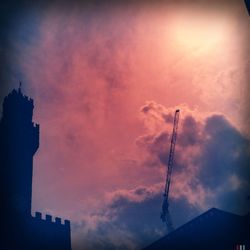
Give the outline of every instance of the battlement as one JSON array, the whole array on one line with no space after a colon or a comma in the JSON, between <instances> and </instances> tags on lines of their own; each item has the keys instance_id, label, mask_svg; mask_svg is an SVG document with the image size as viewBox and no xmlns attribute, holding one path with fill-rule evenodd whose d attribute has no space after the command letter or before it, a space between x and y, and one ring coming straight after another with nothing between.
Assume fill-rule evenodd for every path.
<instances>
[{"instance_id":1,"label":"battlement","mask_svg":"<svg viewBox=\"0 0 250 250\"><path fill-rule=\"evenodd\" d=\"M4 98L4 102L9 103L7 102L12 101L12 99L18 100L19 101L23 101L21 102L26 103L32 106L34 106L34 104L33 99L23 94L20 89L18 90L14 89Z\"/></svg>"},{"instance_id":2,"label":"battlement","mask_svg":"<svg viewBox=\"0 0 250 250\"><path fill-rule=\"evenodd\" d=\"M35 216L33 217L35 220L45 222L49 224L53 224L62 226L68 228L70 228L70 221L68 220L64 220L64 223L62 223L62 219L58 217L54 217L54 218L50 215L46 214L45 217L43 217L41 212L35 212Z\"/></svg>"},{"instance_id":3,"label":"battlement","mask_svg":"<svg viewBox=\"0 0 250 250\"><path fill-rule=\"evenodd\" d=\"M34 104L33 99L30 98L22 93L20 89L18 90L15 89L5 97L3 103L3 112L2 117L3 117L7 118L12 116L25 118L24 121L31 121L32 119Z\"/></svg>"}]
</instances>

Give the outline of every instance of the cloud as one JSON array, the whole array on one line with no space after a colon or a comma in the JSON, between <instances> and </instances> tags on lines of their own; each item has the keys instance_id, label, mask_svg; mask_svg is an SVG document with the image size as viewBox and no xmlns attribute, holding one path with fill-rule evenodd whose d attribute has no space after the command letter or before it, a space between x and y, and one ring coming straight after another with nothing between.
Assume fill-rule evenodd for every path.
<instances>
[{"instance_id":1,"label":"cloud","mask_svg":"<svg viewBox=\"0 0 250 250\"><path fill-rule=\"evenodd\" d=\"M161 183L150 186L142 186L132 189L121 189L106 194L106 199L100 211L92 214L92 219L98 220L98 222L94 228L89 228L86 223L80 224L72 224L76 239L74 249L79 249L83 246L87 249L122 249L126 250L131 249L140 249L149 244L156 239L162 237L166 232L165 225L161 222L160 217L162 197L161 187ZM179 225L184 220L193 217L198 211L195 207L191 206L184 200L179 200L170 208L175 218L175 226Z\"/></svg>"},{"instance_id":2,"label":"cloud","mask_svg":"<svg viewBox=\"0 0 250 250\"><path fill-rule=\"evenodd\" d=\"M158 233L157 228L152 225L152 230L149 230L151 234L154 230L155 231L147 241L145 232L141 232L140 228L144 227L145 223L149 223L148 219L145 215L145 213L152 213L151 206L147 206L147 204L152 202L159 193L159 185L151 187L147 187L143 186L128 190L124 189L117 190L106 194L106 196L102 206L99 211L93 212L88 219L89 221L96 220L95 227L89 227L86 223L80 224L73 224L73 229L76 237L74 249L81 249L83 245L85 249L138 249L139 246L142 246L142 239L146 240L148 243L158 236L162 236L162 232ZM137 210L141 206L145 210L143 211Z\"/></svg>"},{"instance_id":3,"label":"cloud","mask_svg":"<svg viewBox=\"0 0 250 250\"><path fill-rule=\"evenodd\" d=\"M198 206L205 207L213 201L219 205L223 206L223 202L215 201L217 197L233 190L238 190L239 196L243 189L249 189L249 176L248 171L250 140L234 127L226 117L221 114L209 113L211 114L200 114L197 110L191 111L186 106L182 106L181 111L177 141L173 174L173 182L171 194L175 198L185 197L189 203ZM154 161L158 160L158 167L162 168L167 165L170 141L171 127L168 126L171 121L163 119L163 117L170 117L174 113L173 109L168 109L154 102L149 102L140 109L144 117L144 123L147 128L149 133L139 137L136 142L138 146L144 148Z\"/></svg>"},{"instance_id":4,"label":"cloud","mask_svg":"<svg viewBox=\"0 0 250 250\"><path fill-rule=\"evenodd\" d=\"M73 248L79 250L84 246L85 249L140 249L166 234L165 226L160 219L165 171L168 157L174 111L175 107L167 108L151 100L141 107L141 120L145 127L145 133L137 137L135 143L141 154L132 159L124 160L124 154L121 158L124 165L120 170L124 179L131 180L131 189L127 186L104 191L104 195L95 197L94 205L82 198L83 208L88 202L89 210L72 211L76 220L72 220ZM237 213L246 213L249 208L247 197L250 189L248 164L249 162L250 140L238 130L234 126L224 115L217 113L206 113L191 109L185 104L177 107L181 109L172 180L170 191L170 210L174 226L177 227L210 208L216 207ZM81 140L74 130L68 137L69 144L76 144ZM135 182L135 178L143 183Z\"/></svg>"},{"instance_id":5,"label":"cloud","mask_svg":"<svg viewBox=\"0 0 250 250\"><path fill-rule=\"evenodd\" d=\"M248 164L249 158L250 141L234 127L226 117L221 114L201 114L197 111L191 110L183 104L181 111L174 166L170 191L170 211L176 227L184 223L213 206L237 213L245 213L249 208L247 197L250 189ZM88 231L78 230L83 233L80 245L85 245L87 250L96 247L100 249L140 249L166 233L164 225L160 221L160 215L164 177L161 181L157 181L153 184L148 184L129 189L119 189L106 193L101 209L97 212L92 212L91 219L96 221L95 227ZM136 142L137 146L145 151L145 159L141 162L140 169L147 168L164 176L163 171L166 167L172 123L169 119L163 119L167 116L173 118L173 108L169 109L154 102L149 102L140 109L144 119L151 122L144 122L145 126L149 126L148 133L137 138ZM154 168L149 164L143 164L150 160L155 162ZM167 129L170 124L169 130L164 129L164 125ZM162 131L156 131L160 127Z\"/></svg>"}]
</instances>

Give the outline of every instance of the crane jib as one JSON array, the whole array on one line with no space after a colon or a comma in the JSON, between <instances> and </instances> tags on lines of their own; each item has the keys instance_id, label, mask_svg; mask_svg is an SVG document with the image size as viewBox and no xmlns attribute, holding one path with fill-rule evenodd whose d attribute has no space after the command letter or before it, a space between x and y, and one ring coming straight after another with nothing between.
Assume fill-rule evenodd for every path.
<instances>
[{"instance_id":1,"label":"crane jib","mask_svg":"<svg viewBox=\"0 0 250 250\"><path fill-rule=\"evenodd\" d=\"M174 156L176 140L177 138L177 134L178 124L180 111L178 108L175 112L174 120L173 124L173 128L171 140L169 156L168 161L167 169L165 186L164 193L164 198L162 207L162 211L161 218L164 223L165 221L169 232L173 230L173 227L171 217L168 208L169 203L168 200L169 190L171 181L171 177L173 165Z\"/></svg>"}]
</instances>

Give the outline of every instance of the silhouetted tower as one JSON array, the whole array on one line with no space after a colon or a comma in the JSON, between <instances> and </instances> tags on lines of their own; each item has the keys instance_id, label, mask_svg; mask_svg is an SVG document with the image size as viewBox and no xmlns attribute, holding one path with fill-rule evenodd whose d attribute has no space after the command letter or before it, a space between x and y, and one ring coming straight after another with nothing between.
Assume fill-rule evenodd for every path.
<instances>
[{"instance_id":1,"label":"silhouetted tower","mask_svg":"<svg viewBox=\"0 0 250 250\"><path fill-rule=\"evenodd\" d=\"M167 170L166 183L165 181L164 197L162 206L162 210L161 217L162 221L166 223L168 231L169 232L173 231L174 230L173 225L169 211L169 190L171 181L171 177L173 165L174 156L176 140L177 138L177 133L178 125L180 110L176 110L175 113L173 126L173 130L172 134L171 141L169 156Z\"/></svg>"},{"instance_id":2,"label":"silhouetted tower","mask_svg":"<svg viewBox=\"0 0 250 250\"><path fill-rule=\"evenodd\" d=\"M39 146L39 125L32 122L33 110L34 107L33 100L22 94L21 87L21 83L18 90L14 90L7 96L5 98L3 103L2 116L0 123L0 161L2 166L0 167L1 207L7 214L15 215L23 218L31 215L32 182L33 166L33 157Z\"/></svg>"}]
</instances>

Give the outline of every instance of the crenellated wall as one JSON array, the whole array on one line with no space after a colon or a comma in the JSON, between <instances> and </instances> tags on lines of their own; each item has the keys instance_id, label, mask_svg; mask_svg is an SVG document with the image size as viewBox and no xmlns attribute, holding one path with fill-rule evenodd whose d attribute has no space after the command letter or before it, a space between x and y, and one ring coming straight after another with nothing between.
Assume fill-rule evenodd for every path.
<instances>
[{"instance_id":1,"label":"crenellated wall","mask_svg":"<svg viewBox=\"0 0 250 250\"><path fill-rule=\"evenodd\" d=\"M69 229L70 227L70 221L68 220L64 220L63 224L62 221L62 219L58 217L54 217L54 218L50 215L46 214L44 219L41 212L35 212L35 216L31 217L35 220L40 223L40 222L43 223L47 223L47 225L51 225L55 224L55 225L59 226L59 225L66 229Z\"/></svg>"},{"instance_id":2,"label":"crenellated wall","mask_svg":"<svg viewBox=\"0 0 250 250\"><path fill-rule=\"evenodd\" d=\"M31 243L33 244L33 249L66 250L71 250L70 224L70 220L64 220L62 224L62 218L56 217L46 214L44 218L40 212L36 212L34 217L31 218L29 225L30 231L32 235L32 239Z\"/></svg>"}]
</instances>

